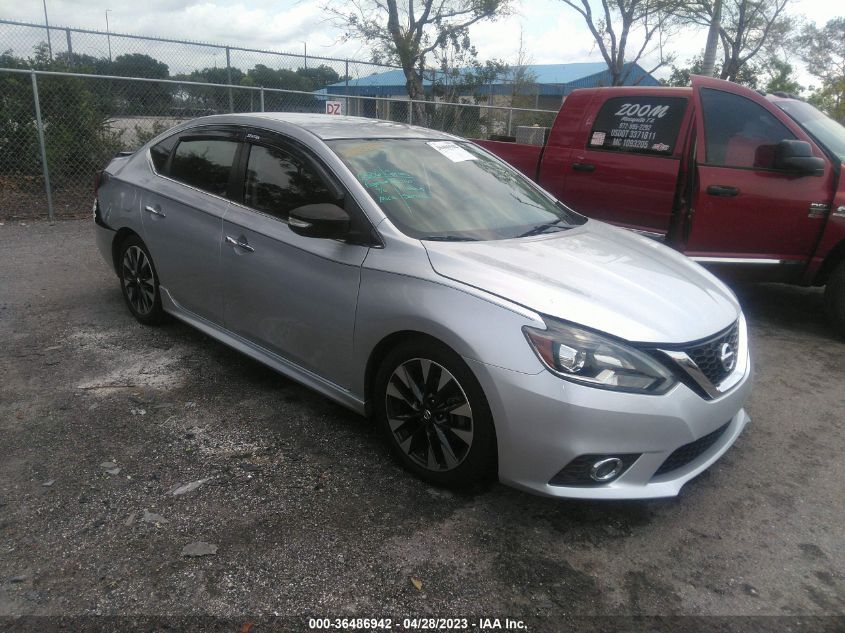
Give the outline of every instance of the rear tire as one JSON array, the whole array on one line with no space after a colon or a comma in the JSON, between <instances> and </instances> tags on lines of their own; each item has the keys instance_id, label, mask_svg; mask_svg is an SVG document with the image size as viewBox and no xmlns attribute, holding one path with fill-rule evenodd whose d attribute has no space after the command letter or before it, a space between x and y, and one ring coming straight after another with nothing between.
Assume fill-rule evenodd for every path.
<instances>
[{"instance_id":1,"label":"rear tire","mask_svg":"<svg viewBox=\"0 0 845 633\"><path fill-rule=\"evenodd\" d=\"M158 277L150 253L138 234L131 234L121 243L117 263L118 274L125 302L133 316L142 324L152 326L162 324L166 319L166 315L163 310L160 295Z\"/></svg>"},{"instance_id":2,"label":"rear tire","mask_svg":"<svg viewBox=\"0 0 845 633\"><path fill-rule=\"evenodd\" d=\"M378 370L374 391L374 413L394 456L408 471L421 479L437 486L457 488L472 485L495 475L497 448L492 415L480 384L462 358L447 347L430 339L414 339L402 343L388 353Z\"/></svg>"},{"instance_id":3,"label":"rear tire","mask_svg":"<svg viewBox=\"0 0 845 633\"><path fill-rule=\"evenodd\" d=\"M838 331L841 336L845 337L845 261L841 261L831 274L827 282L825 290L825 300L826 310L831 321Z\"/></svg>"}]
</instances>

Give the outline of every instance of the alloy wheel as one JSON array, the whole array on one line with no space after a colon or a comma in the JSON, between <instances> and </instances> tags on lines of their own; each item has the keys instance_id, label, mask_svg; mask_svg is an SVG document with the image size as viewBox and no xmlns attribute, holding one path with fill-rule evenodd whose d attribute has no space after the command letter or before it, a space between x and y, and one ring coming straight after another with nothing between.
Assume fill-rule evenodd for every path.
<instances>
[{"instance_id":1,"label":"alloy wheel","mask_svg":"<svg viewBox=\"0 0 845 633\"><path fill-rule=\"evenodd\" d=\"M402 363L394 370L387 383L385 398L386 415L390 430L400 449L413 461L427 470L440 472L454 469L464 461L472 445L474 430L472 409L463 389L453 374L441 365L428 359L414 358Z\"/></svg>"},{"instance_id":2,"label":"alloy wheel","mask_svg":"<svg viewBox=\"0 0 845 633\"><path fill-rule=\"evenodd\" d=\"M143 316L150 314L153 308L155 299L155 278L151 264L145 252L138 245L131 245L124 253L122 264L122 279L126 292L127 299L134 310L139 314Z\"/></svg>"}]
</instances>

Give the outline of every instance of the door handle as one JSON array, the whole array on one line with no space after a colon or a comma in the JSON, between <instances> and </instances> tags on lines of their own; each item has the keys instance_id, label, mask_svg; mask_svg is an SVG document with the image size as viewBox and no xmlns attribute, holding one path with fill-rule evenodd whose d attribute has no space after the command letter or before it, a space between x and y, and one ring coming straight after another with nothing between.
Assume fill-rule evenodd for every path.
<instances>
[{"instance_id":1,"label":"door handle","mask_svg":"<svg viewBox=\"0 0 845 633\"><path fill-rule=\"evenodd\" d=\"M146 211L152 214L162 217L166 217L166 214L158 208L155 207L150 205L147 205L144 207Z\"/></svg>"},{"instance_id":2,"label":"door handle","mask_svg":"<svg viewBox=\"0 0 845 633\"><path fill-rule=\"evenodd\" d=\"M591 164L576 162L571 165L573 171L592 172L595 170L595 166Z\"/></svg>"},{"instance_id":3,"label":"door handle","mask_svg":"<svg viewBox=\"0 0 845 633\"><path fill-rule=\"evenodd\" d=\"M737 187L718 185L709 185L706 190L707 194L720 197L733 197L738 195L740 191Z\"/></svg>"},{"instance_id":4,"label":"door handle","mask_svg":"<svg viewBox=\"0 0 845 633\"><path fill-rule=\"evenodd\" d=\"M227 243L231 245L244 250L248 252L254 252L255 249L248 244L245 239L241 238L236 238L227 235L225 239Z\"/></svg>"}]
</instances>

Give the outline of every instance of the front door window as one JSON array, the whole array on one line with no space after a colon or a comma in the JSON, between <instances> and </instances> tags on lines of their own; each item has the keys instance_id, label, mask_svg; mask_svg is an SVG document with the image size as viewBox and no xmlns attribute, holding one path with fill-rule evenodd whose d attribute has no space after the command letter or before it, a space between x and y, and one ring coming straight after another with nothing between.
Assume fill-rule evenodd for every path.
<instances>
[{"instance_id":1,"label":"front door window","mask_svg":"<svg viewBox=\"0 0 845 633\"><path fill-rule=\"evenodd\" d=\"M706 161L708 165L740 168L767 169L774 168L775 147L782 140L795 139L794 134L763 107L741 96L722 91L705 88L701 90L701 97L705 134L705 147Z\"/></svg>"}]
</instances>

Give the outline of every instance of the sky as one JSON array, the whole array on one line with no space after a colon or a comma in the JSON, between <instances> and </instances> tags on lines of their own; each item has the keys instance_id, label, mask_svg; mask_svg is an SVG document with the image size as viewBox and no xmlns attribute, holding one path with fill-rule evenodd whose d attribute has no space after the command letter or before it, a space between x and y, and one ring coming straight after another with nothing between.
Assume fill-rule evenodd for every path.
<instances>
[{"instance_id":1,"label":"sky","mask_svg":"<svg viewBox=\"0 0 845 633\"><path fill-rule=\"evenodd\" d=\"M308 55L370 59L369 52L364 42L342 42L342 32L327 20L322 0L165 0L146 0L142 2L127 2L123 0L46 0L49 24L102 30L106 29L106 9L111 31L237 45L255 48L302 53L307 44ZM512 14L497 21L472 26L471 38L482 59L498 58L511 63L515 61L521 31L532 63L603 61L581 17L559 0L514 0ZM829 20L844 13L841 2L828 0L792 0L790 12L822 25ZM44 23L44 9L41 0L0 0L0 18L37 23ZM686 31L671 41L669 48L681 63L704 49L706 30ZM800 79L805 85L813 82L796 57L788 60L796 67ZM641 65L649 69L655 64L653 59L645 59ZM669 69L663 69L656 76L665 76Z\"/></svg>"}]
</instances>

